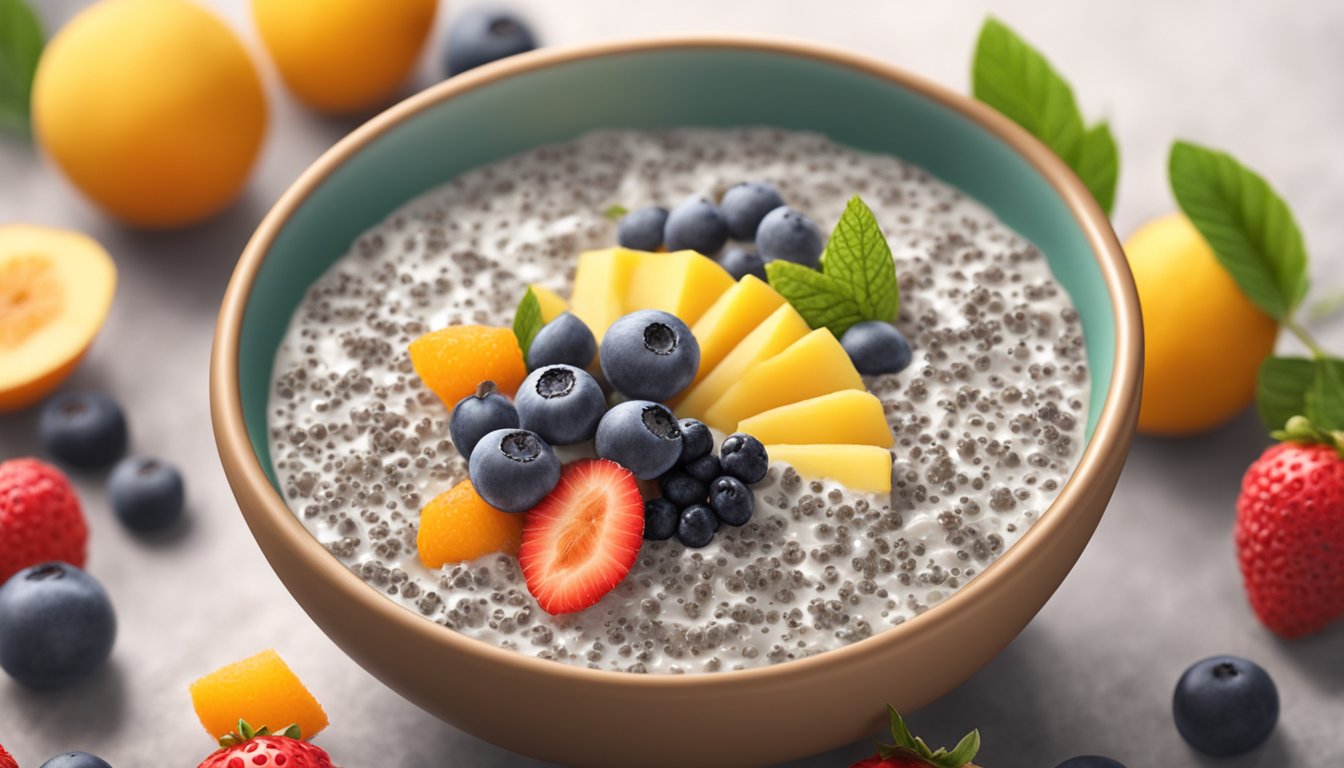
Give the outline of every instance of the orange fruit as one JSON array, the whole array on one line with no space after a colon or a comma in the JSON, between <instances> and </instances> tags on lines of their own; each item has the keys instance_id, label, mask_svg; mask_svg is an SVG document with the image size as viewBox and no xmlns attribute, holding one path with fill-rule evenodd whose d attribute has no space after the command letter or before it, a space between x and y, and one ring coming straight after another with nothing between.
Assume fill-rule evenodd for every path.
<instances>
[{"instance_id":1,"label":"orange fruit","mask_svg":"<svg viewBox=\"0 0 1344 768\"><path fill-rule=\"evenodd\" d=\"M473 325L458 325L431 332L418 338L409 345L410 357L416 373L450 410L462 399L474 393L481 382L488 380L495 382L499 393L512 397L527 374L521 350L512 329Z\"/></svg>"},{"instance_id":2,"label":"orange fruit","mask_svg":"<svg viewBox=\"0 0 1344 768\"><path fill-rule=\"evenodd\" d=\"M1249 300L1218 261L1209 245L1186 217L1177 213L1153 220L1136 231L1124 246L1138 288L1145 336L1145 366L1139 427L1143 433L1173 436L1196 434L1223 424L1248 407L1254 398L1258 366L1273 350L1279 326Z\"/></svg>"},{"instance_id":3,"label":"orange fruit","mask_svg":"<svg viewBox=\"0 0 1344 768\"><path fill-rule=\"evenodd\" d=\"M24 225L0 226L0 412L23 408L50 393L72 373L105 320L114 296L117 274L111 258L94 240L74 232Z\"/></svg>"},{"instance_id":4,"label":"orange fruit","mask_svg":"<svg viewBox=\"0 0 1344 768\"><path fill-rule=\"evenodd\" d=\"M428 568L437 568L446 564L467 561L495 552L516 555L520 545L525 516L505 513L487 504L477 493L469 480L464 480L448 491L432 499L421 512L417 541L420 559Z\"/></svg>"},{"instance_id":5,"label":"orange fruit","mask_svg":"<svg viewBox=\"0 0 1344 768\"><path fill-rule=\"evenodd\" d=\"M255 728L268 727L275 733L291 724L299 725L303 739L311 739L328 725L328 718L321 706L292 671L274 650L266 650L254 656L224 667L198 680L190 686L190 693L197 716L209 734L216 739L235 730L241 718Z\"/></svg>"}]
</instances>

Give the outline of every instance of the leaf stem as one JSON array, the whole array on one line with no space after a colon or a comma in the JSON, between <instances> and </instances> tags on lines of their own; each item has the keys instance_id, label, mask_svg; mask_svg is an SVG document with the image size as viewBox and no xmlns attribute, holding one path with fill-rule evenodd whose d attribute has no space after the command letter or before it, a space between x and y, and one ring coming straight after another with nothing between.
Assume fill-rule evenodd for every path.
<instances>
[{"instance_id":1,"label":"leaf stem","mask_svg":"<svg viewBox=\"0 0 1344 768\"><path fill-rule=\"evenodd\" d=\"M1325 359L1329 356L1325 349L1319 345L1306 329L1293 319L1290 319L1284 322L1284 328L1302 342L1311 352L1315 359Z\"/></svg>"}]
</instances>

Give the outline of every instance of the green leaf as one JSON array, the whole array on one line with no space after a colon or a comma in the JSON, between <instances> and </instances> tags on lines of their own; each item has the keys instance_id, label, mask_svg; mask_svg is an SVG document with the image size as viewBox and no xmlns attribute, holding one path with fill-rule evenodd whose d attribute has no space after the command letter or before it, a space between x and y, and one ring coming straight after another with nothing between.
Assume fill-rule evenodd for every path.
<instances>
[{"instance_id":1,"label":"green leaf","mask_svg":"<svg viewBox=\"0 0 1344 768\"><path fill-rule=\"evenodd\" d=\"M513 330L524 358L526 358L531 345L542 325L540 303L530 286L521 301L516 311L513 323Z\"/></svg>"},{"instance_id":2,"label":"green leaf","mask_svg":"<svg viewBox=\"0 0 1344 768\"><path fill-rule=\"evenodd\" d=\"M827 244L822 259L823 272L856 304L864 320L895 321L899 305L899 289L891 250L871 210L857 195L850 199Z\"/></svg>"},{"instance_id":3,"label":"green leaf","mask_svg":"<svg viewBox=\"0 0 1344 768\"><path fill-rule=\"evenodd\" d=\"M1306 393L1304 415L1319 429L1331 431L1344 429L1344 360L1319 359L1314 361L1314 374L1311 386Z\"/></svg>"},{"instance_id":4,"label":"green leaf","mask_svg":"<svg viewBox=\"0 0 1344 768\"><path fill-rule=\"evenodd\" d=\"M245 741L252 739L256 735L256 731L245 721L240 719L238 725L238 733L242 738Z\"/></svg>"},{"instance_id":5,"label":"green leaf","mask_svg":"<svg viewBox=\"0 0 1344 768\"><path fill-rule=\"evenodd\" d=\"M1172 147L1169 160L1169 179L1178 204L1214 250L1215 255L1247 297L1269 315L1286 322L1308 292L1307 255L1298 225L1286 203L1263 178L1226 154L1178 140Z\"/></svg>"},{"instance_id":6,"label":"green leaf","mask_svg":"<svg viewBox=\"0 0 1344 768\"><path fill-rule=\"evenodd\" d=\"M1083 135L1077 160L1073 165L1074 170L1088 188L1103 210L1109 215L1113 208L1118 181L1119 163L1118 147L1107 123L1104 121L1093 126Z\"/></svg>"},{"instance_id":7,"label":"green leaf","mask_svg":"<svg viewBox=\"0 0 1344 768\"><path fill-rule=\"evenodd\" d=\"M824 274L798 264L781 260L777 260L765 265L769 284L792 304L794 308L813 329L828 328L838 339L851 326L866 319L858 304L836 281Z\"/></svg>"},{"instance_id":8,"label":"green leaf","mask_svg":"<svg viewBox=\"0 0 1344 768\"><path fill-rule=\"evenodd\" d=\"M300 726L296 723L294 723L281 730L278 735L296 740L302 740L302 734Z\"/></svg>"},{"instance_id":9,"label":"green leaf","mask_svg":"<svg viewBox=\"0 0 1344 768\"><path fill-rule=\"evenodd\" d=\"M44 45L44 38L40 23L32 10L24 0L0 0L0 124L24 133L29 132L29 118L32 82Z\"/></svg>"},{"instance_id":10,"label":"green leaf","mask_svg":"<svg viewBox=\"0 0 1344 768\"><path fill-rule=\"evenodd\" d=\"M1281 429L1292 417L1305 416L1317 428L1324 431L1344 430L1344 360L1333 358L1318 359L1270 357L1262 363L1258 373L1257 392L1257 405L1261 418L1267 429L1274 430Z\"/></svg>"},{"instance_id":11,"label":"green leaf","mask_svg":"<svg viewBox=\"0 0 1344 768\"><path fill-rule=\"evenodd\" d=\"M945 768L959 768L974 759L981 746L981 738L978 730L974 730L965 736L943 760Z\"/></svg>"},{"instance_id":12,"label":"green leaf","mask_svg":"<svg viewBox=\"0 0 1344 768\"><path fill-rule=\"evenodd\" d=\"M1083 139L1083 122L1070 86L1044 57L1002 22L990 16L984 23L977 43L972 72L972 84L974 96L1007 116L1041 140L1060 157L1072 165Z\"/></svg>"},{"instance_id":13,"label":"green leaf","mask_svg":"<svg viewBox=\"0 0 1344 768\"><path fill-rule=\"evenodd\" d=\"M895 743L898 746L909 748L913 747L915 743L914 738L898 711L893 707L888 705L891 732Z\"/></svg>"},{"instance_id":14,"label":"green leaf","mask_svg":"<svg viewBox=\"0 0 1344 768\"><path fill-rule=\"evenodd\" d=\"M629 212L627 208L619 204L613 204L603 211L603 215L607 218L613 220L617 220L623 217Z\"/></svg>"}]
</instances>

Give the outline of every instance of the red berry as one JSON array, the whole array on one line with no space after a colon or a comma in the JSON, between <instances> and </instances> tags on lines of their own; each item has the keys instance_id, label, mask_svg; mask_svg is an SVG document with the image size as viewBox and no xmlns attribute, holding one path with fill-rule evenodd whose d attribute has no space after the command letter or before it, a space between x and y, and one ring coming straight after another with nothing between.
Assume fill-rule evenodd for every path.
<instances>
[{"instance_id":1,"label":"red berry","mask_svg":"<svg viewBox=\"0 0 1344 768\"><path fill-rule=\"evenodd\" d=\"M5 750L3 746L0 746L0 768L18 768L17 763L13 757Z\"/></svg>"},{"instance_id":2,"label":"red berry","mask_svg":"<svg viewBox=\"0 0 1344 768\"><path fill-rule=\"evenodd\" d=\"M633 474L615 462L603 459L586 459L566 465L555 489L536 507L527 513L518 559L530 592L549 614L573 613L595 604L627 575L637 556L642 542L644 522L644 502Z\"/></svg>"},{"instance_id":3,"label":"red berry","mask_svg":"<svg viewBox=\"0 0 1344 768\"><path fill-rule=\"evenodd\" d=\"M0 463L0 584L25 567L56 559L82 568L85 561L87 531L78 497L66 477L57 469L34 459L19 459Z\"/></svg>"},{"instance_id":4,"label":"red berry","mask_svg":"<svg viewBox=\"0 0 1344 768\"><path fill-rule=\"evenodd\" d=\"M320 748L307 742L282 736L258 736L233 746L223 748L211 754L200 764L200 768L335 768L328 754Z\"/></svg>"},{"instance_id":5,"label":"red berry","mask_svg":"<svg viewBox=\"0 0 1344 768\"><path fill-rule=\"evenodd\" d=\"M1250 604L1263 625L1283 637L1292 638L1314 633L1344 615L1344 462L1331 446L1284 443L1270 448L1246 471L1237 504L1236 543L1238 558Z\"/></svg>"}]
</instances>

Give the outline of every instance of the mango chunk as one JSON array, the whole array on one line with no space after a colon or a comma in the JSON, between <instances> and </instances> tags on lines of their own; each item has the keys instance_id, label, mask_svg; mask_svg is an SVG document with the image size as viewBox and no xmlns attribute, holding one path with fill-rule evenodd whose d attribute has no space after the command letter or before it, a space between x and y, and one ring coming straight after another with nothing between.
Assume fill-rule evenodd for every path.
<instances>
[{"instance_id":1,"label":"mango chunk","mask_svg":"<svg viewBox=\"0 0 1344 768\"><path fill-rule=\"evenodd\" d=\"M692 384L700 382L748 334L785 303L785 299L765 282L752 275L746 275L723 294L703 313L691 329L700 346L700 367Z\"/></svg>"},{"instance_id":2,"label":"mango chunk","mask_svg":"<svg viewBox=\"0 0 1344 768\"><path fill-rule=\"evenodd\" d=\"M649 308L669 312L692 327L720 296L734 286L735 282L731 275L714 261L694 251L684 250L675 252L642 256L638 261L626 292L625 303L626 313Z\"/></svg>"},{"instance_id":3,"label":"mango chunk","mask_svg":"<svg viewBox=\"0 0 1344 768\"><path fill-rule=\"evenodd\" d=\"M789 464L804 478L829 479L840 483L853 490L874 493L891 493L892 455L887 449L868 445L809 445L776 444L765 446L771 462L781 462Z\"/></svg>"},{"instance_id":4,"label":"mango chunk","mask_svg":"<svg viewBox=\"0 0 1344 768\"><path fill-rule=\"evenodd\" d=\"M768 410L740 421L734 431L749 434L766 444L855 444L889 448L894 441L881 401L870 392L847 389Z\"/></svg>"},{"instance_id":5,"label":"mango chunk","mask_svg":"<svg viewBox=\"0 0 1344 768\"><path fill-rule=\"evenodd\" d=\"M678 414L685 417L701 418L707 408L712 405L753 366L772 357L808 334L810 328L793 307L786 303L781 306L737 344L712 371L683 395L676 408Z\"/></svg>"},{"instance_id":6,"label":"mango chunk","mask_svg":"<svg viewBox=\"0 0 1344 768\"><path fill-rule=\"evenodd\" d=\"M413 368L428 388L437 395L450 412L459 401L475 392L480 383L487 380L493 381L501 393L511 397L527 374L521 350L512 329L473 325L457 325L427 333L411 342L408 349Z\"/></svg>"},{"instance_id":7,"label":"mango chunk","mask_svg":"<svg viewBox=\"0 0 1344 768\"><path fill-rule=\"evenodd\" d=\"M428 568L438 568L446 564L468 561L496 551L516 556L520 545L525 516L506 513L492 507L481 498L468 478L433 499L422 509L417 534L417 548L421 562Z\"/></svg>"},{"instance_id":8,"label":"mango chunk","mask_svg":"<svg viewBox=\"0 0 1344 768\"><path fill-rule=\"evenodd\" d=\"M276 732L291 724L299 725L303 739L312 739L328 725L328 718L322 707L288 666L274 650L266 650L254 656L224 667L190 684L190 693L197 716L211 737L216 739L235 730L240 719L245 720L256 729L265 726Z\"/></svg>"},{"instance_id":9,"label":"mango chunk","mask_svg":"<svg viewBox=\"0 0 1344 768\"><path fill-rule=\"evenodd\" d=\"M863 381L841 344L828 329L822 328L811 332L778 354L751 367L705 411L703 421L714 428L728 432L744 419L774 408L843 390L865 390Z\"/></svg>"},{"instance_id":10,"label":"mango chunk","mask_svg":"<svg viewBox=\"0 0 1344 768\"><path fill-rule=\"evenodd\" d=\"M74 370L104 322L114 297L117 275L112 259L95 241L79 233L43 227L13 224L0 227L0 412L16 410L36 402L57 388Z\"/></svg>"},{"instance_id":11,"label":"mango chunk","mask_svg":"<svg viewBox=\"0 0 1344 768\"><path fill-rule=\"evenodd\" d=\"M571 296L571 311L588 325L599 343L610 325L626 313L626 293L635 269L644 253L624 248L613 248L604 250L584 252L579 257L574 286Z\"/></svg>"},{"instance_id":12,"label":"mango chunk","mask_svg":"<svg viewBox=\"0 0 1344 768\"><path fill-rule=\"evenodd\" d=\"M534 283L529 286L538 301L541 313L541 319L544 324L552 321L560 315L569 310L569 302L552 290L540 284Z\"/></svg>"}]
</instances>

